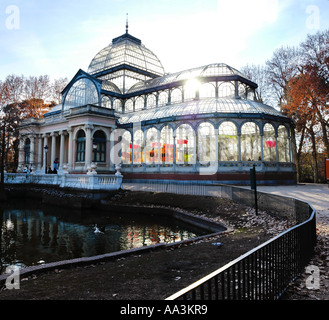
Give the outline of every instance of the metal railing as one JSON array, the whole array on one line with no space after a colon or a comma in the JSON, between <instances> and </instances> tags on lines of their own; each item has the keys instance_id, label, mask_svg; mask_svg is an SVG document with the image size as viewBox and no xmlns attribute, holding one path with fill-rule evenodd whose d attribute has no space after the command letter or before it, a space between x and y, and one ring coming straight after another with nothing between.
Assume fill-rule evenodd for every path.
<instances>
[{"instance_id":1,"label":"metal railing","mask_svg":"<svg viewBox=\"0 0 329 320\"><path fill-rule=\"evenodd\" d=\"M314 247L316 243L316 213L310 204L296 199L266 193L258 192L258 209L277 215L294 222L295 226L280 234L234 260L184 289L170 296L165 300L174 300L178 299L191 300L269 300L279 299L287 287L304 269L314 252ZM149 182L131 184L125 183L123 188L144 191L168 192L178 194L222 197L250 206L254 206L254 192L248 189L229 185L203 185L202 183L180 182L167 181L167 183Z\"/></svg>"},{"instance_id":2,"label":"metal railing","mask_svg":"<svg viewBox=\"0 0 329 320\"><path fill-rule=\"evenodd\" d=\"M309 218L305 221L289 229L210 274L166 299L171 300L181 299L186 300L272 300L279 299L287 287L303 270L312 256L316 240L316 221L314 209L309 205L301 201L295 200L300 203L295 207L301 209L300 213L303 217L307 208ZM299 215L298 210L295 214Z\"/></svg>"}]
</instances>

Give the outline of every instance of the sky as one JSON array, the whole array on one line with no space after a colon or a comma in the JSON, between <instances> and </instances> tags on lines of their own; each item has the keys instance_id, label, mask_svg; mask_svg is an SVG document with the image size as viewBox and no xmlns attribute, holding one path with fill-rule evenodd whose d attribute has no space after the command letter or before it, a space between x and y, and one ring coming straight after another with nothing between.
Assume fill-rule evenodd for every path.
<instances>
[{"instance_id":1,"label":"sky","mask_svg":"<svg viewBox=\"0 0 329 320\"><path fill-rule=\"evenodd\" d=\"M237 69L249 64L263 64L272 57L273 51L282 46L297 46L306 39L307 34L313 34L321 30L329 29L329 0L144 0L7 0L0 0L0 80L11 74L30 76L49 75L51 79L66 77L70 80L79 69L87 71L90 62L99 51L111 43L112 39L125 33L126 16L128 12L129 33L140 39L145 46L156 54L162 63L166 72L176 72L213 63L225 63Z\"/></svg>"}]
</instances>

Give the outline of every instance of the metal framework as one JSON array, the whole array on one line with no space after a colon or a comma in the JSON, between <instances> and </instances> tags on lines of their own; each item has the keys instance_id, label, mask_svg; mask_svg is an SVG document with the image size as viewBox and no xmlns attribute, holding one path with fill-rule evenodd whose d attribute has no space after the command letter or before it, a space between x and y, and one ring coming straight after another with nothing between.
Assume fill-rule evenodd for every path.
<instances>
[{"instance_id":1,"label":"metal framework","mask_svg":"<svg viewBox=\"0 0 329 320\"><path fill-rule=\"evenodd\" d=\"M74 133L73 140L83 121L86 127L86 141L84 162L92 161L91 138L88 127L102 130L110 136L109 128L123 130L121 139L123 172L150 172L161 171L158 166L155 170L154 164L161 166L171 165L161 170L165 172L198 172L198 165L206 165L206 162L217 163L218 171L248 171L251 162L258 162L259 172L282 171L294 174L292 135L293 125L292 121L277 110L258 101L256 92L257 84L249 80L239 71L223 63L215 63L166 75L160 60L155 54L144 46L140 40L130 35L127 30L125 34L113 39L111 44L97 53L91 62L87 72L80 69L62 92L63 103L44 116L43 123L34 123L43 127L42 132L46 132L47 125L58 123L58 135L68 130L59 124L69 126ZM63 161L67 160L74 167L73 160L78 156L71 153L77 150L76 141L64 138L63 145L70 143L70 150L64 153ZM110 169L110 155L104 151L101 159ZM59 144L56 138L52 138L55 144L54 151ZM44 136L44 143L48 142L49 133ZM25 128L33 122L26 121ZM135 165L147 166L142 168Z\"/></svg>"}]
</instances>

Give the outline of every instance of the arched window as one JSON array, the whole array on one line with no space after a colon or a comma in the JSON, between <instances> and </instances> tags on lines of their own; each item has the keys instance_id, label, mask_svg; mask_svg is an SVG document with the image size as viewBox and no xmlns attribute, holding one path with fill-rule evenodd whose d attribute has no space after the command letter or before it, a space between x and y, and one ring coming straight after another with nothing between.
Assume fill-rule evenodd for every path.
<instances>
[{"instance_id":1,"label":"arched window","mask_svg":"<svg viewBox=\"0 0 329 320\"><path fill-rule=\"evenodd\" d=\"M207 122L205 122L200 124L198 128L198 158L201 163L212 162L216 161L216 147L215 132L214 127L211 123Z\"/></svg>"},{"instance_id":2,"label":"arched window","mask_svg":"<svg viewBox=\"0 0 329 320\"><path fill-rule=\"evenodd\" d=\"M144 108L144 98L142 97L138 97L135 102L135 111L143 110Z\"/></svg>"},{"instance_id":3,"label":"arched window","mask_svg":"<svg viewBox=\"0 0 329 320\"><path fill-rule=\"evenodd\" d=\"M218 97L227 97L234 96L235 92L235 88L233 84L230 82L225 82L221 84L218 89Z\"/></svg>"},{"instance_id":4,"label":"arched window","mask_svg":"<svg viewBox=\"0 0 329 320\"><path fill-rule=\"evenodd\" d=\"M290 153L289 140L287 128L283 125L280 125L278 129L278 152L279 162L290 162Z\"/></svg>"},{"instance_id":5,"label":"arched window","mask_svg":"<svg viewBox=\"0 0 329 320\"><path fill-rule=\"evenodd\" d=\"M190 164L195 162L195 157L194 159L195 151L195 133L193 129L190 125L186 124L181 124L176 130L176 162L179 163L184 164L188 163Z\"/></svg>"},{"instance_id":6,"label":"arched window","mask_svg":"<svg viewBox=\"0 0 329 320\"><path fill-rule=\"evenodd\" d=\"M158 97L158 107L165 106L168 102L168 93L164 91L160 93Z\"/></svg>"},{"instance_id":7,"label":"arched window","mask_svg":"<svg viewBox=\"0 0 329 320\"><path fill-rule=\"evenodd\" d=\"M24 150L24 154L25 156L24 155L25 164L29 164L30 162L31 142L29 138L28 137L25 141Z\"/></svg>"},{"instance_id":8,"label":"arched window","mask_svg":"<svg viewBox=\"0 0 329 320\"><path fill-rule=\"evenodd\" d=\"M257 124L252 122L247 122L242 126L241 131L241 160L244 161L260 161L261 159L260 133L259 128Z\"/></svg>"},{"instance_id":9,"label":"arched window","mask_svg":"<svg viewBox=\"0 0 329 320\"><path fill-rule=\"evenodd\" d=\"M68 92L65 98L64 105L65 110L70 107L76 107L85 105L90 104L99 105L98 91L96 87L92 81L86 78L82 78L74 83Z\"/></svg>"},{"instance_id":10,"label":"arched window","mask_svg":"<svg viewBox=\"0 0 329 320\"><path fill-rule=\"evenodd\" d=\"M158 149L159 151L158 142L158 131L155 127L148 129L146 133L146 163L158 163Z\"/></svg>"},{"instance_id":11,"label":"arched window","mask_svg":"<svg viewBox=\"0 0 329 320\"><path fill-rule=\"evenodd\" d=\"M155 95L152 94L148 96L147 99L147 109L153 108L156 107L156 99Z\"/></svg>"},{"instance_id":12,"label":"arched window","mask_svg":"<svg viewBox=\"0 0 329 320\"><path fill-rule=\"evenodd\" d=\"M183 102L182 101L182 93L181 89L177 88L175 89L171 92L171 103Z\"/></svg>"},{"instance_id":13,"label":"arched window","mask_svg":"<svg viewBox=\"0 0 329 320\"><path fill-rule=\"evenodd\" d=\"M123 134L122 136L121 147L121 155L122 163L125 164L130 164L132 159L132 149L130 148L132 141L130 132L126 130Z\"/></svg>"},{"instance_id":14,"label":"arched window","mask_svg":"<svg viewBox=\"0 0 329 320\"><path fill-rule=\"evenodd\" d=\"M199 81L195 79L189 79L184 86L184 101L195 99L197 95L197 91L198 93L199 91L200 86L201 86Z\"/></svg>"},{"instance_id":15,"label":"arched window","mask_svg":"<svg viewBox=\"0 0 329 320\"><path fill-rule=\"evenodd\" d=\"M200 86L199 97L202 98L208 98L215 97L215 95L216 97L215 88L214 84L210 83L205 83Z\"/></svg>"},{"instance_id":16,"label":"arched window","mask_svg":"<svg viewBox=\"0 0 329 320\"><path fill-rule=\"evenodd\" d=\"M131 149L133 149L134 163L135 164L139 164L144 162L144 134L142 130L137 130L136 132L135 130L133 142L131 145Z\"/></svg>"},{"instance_id":17,"label":"arched window","mask_svg":"<svg viewBox=\"0 0 329 320\"><path fill-rule=\"evenodd\" d=\"M122 103L119 99L115 99L113 104L113 108L114 108L116 112L122 113Z\"/></svg>"},{"instance_id":18,"label":"arched window","mask_svg":"<svg viewBox=\"0 0 329 320\"><path fill-rule=\"evenodd\" d=\"M263 136L263 161L276 161L276 151L277 143L275 135L275 130L272 124L266 123L263 130L264 131Z\"/></svg>"},{"instance_id":19,"label":"arched window","mask_svg":"<svg viewBox=\"0 0 329 320\"><path fill-rule=\"evenodd\" d=\"M93 162L106 162L106 137L105 133L101 130L99 130L95 132L93 138Z\"/></svg>"},{"instance_id":20,"label":"arched window","mask_svg":"<svg viewBox=\"0 0 329 320\"><path fill-rule=\"evenodd\" d=\"M103 96L102 99L102 107L106 108L110 108L108 109L112 108L111 103L111 99L107 96Z\"/></svg>"},{"instance_id":21,"label":"arched window","mask_svg":"<svg viewBox=\"0 0 329 320\"><path fill-rule=\"evenodd\" d=\"M161 131L161 141L160 139L161 147L161 161L165 163L173 163L174 157L174 145L173 130L170 126L166 125L168 126L163 127Z\"/></svg>"},{"instance_id":22,"label":"arched window","mask_svg":"<svg viewBox=\"0 0 329 320\"><path fill-rule=\"evenodd\" d=\"M238 161L239 156L238 143L237 129L234 123L229 121L225 121L219 126L218 135L218 143L219 161Z\"/></svg>"},{"instance_id":23,"label":"arched window","mask_svg":"<svg viewBox=\"0 0 329 320\"><path fill-rule=\"evenodd\" d=\"M133 101L134 100L130 99L126 101L125 104L125 113L133 112Z\"/></svg>"},{"instance_id":24,"label":"arched window","mask_svg":"<svg viewBox=\"0 0 329 320\"><path fill-rule=\"evenodd\" d=\"M85 160L85 146L86 142L85 133L83 130L79 130L77 134L77 142L76 161L79 162L84 162Z\"/></svg>"}]
</instances>

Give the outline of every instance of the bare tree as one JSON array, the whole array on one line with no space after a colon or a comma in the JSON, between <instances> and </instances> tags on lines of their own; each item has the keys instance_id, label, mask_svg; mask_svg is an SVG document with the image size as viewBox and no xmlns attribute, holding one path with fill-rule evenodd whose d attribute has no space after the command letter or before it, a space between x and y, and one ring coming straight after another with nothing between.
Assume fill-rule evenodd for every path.
<instances>
[{"instance_id":1,"label":"bare tree","mask_svg":"<svg viewBox=\"0 0 329 320\"><path fill-rule=\"evenodd\" d=\"M288 94L287 90L290 79L296 76L300 73L300 59L301 55L299 48L291 47L281 47L274 52L272 58L266 61L266 65L267 83L272 92L275 97L277 106L281 108L282 104L287 102L288 98Z\"/></svg>"},{"instance_id":2,"label":"bare tree","mask_svg":"<svg viewBox=\"0 0 329 320\"><path fill-rule=\"evenodd\" d=\"M54 101L55 104L60 104L62 101L62 97L61 93L68 83L68 79L66 78L60 78L58 79L54 79L53 83L51 85L51 100Z\"/></svg>"},{"instance_id":3,"label":"bare tree","mask_svg":"<svg viewBox=\"0 0 329 320\"><path fill-rule=\"evenodd\" d=\"M271 96L271 92L268 86L267 75L265 66L251 64L253 65L247 65L242 68L241 67L241 72L249 79L257 84L258 84L258 88L256 90L257 97L259 101L265 104L273 105L273 97Z\"/></svg>"}]
</instances>

